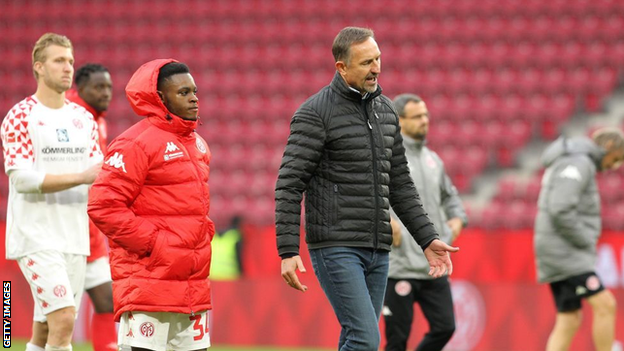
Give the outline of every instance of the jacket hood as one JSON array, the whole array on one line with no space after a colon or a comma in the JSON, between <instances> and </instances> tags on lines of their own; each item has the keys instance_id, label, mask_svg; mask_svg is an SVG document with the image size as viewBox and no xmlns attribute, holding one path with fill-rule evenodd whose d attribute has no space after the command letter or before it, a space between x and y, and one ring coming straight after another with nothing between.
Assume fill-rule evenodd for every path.
<instances>
[{"instance_id":1,"label":"jacket hood","mask_svg":"<svg viewBox=\"0 0 624 351\"><path fill-rule=\"evenodd\" d=\"M75 103L83 107L89 112L93 115L96 120L100 118L102 118L106 116L106 111L99 112L96 110L90 105L80 97L76 89L72 88L66 92L66 99Z\"/></svg>"},{"instance_id":2,"label":"jacket hood","mask_svg":"<svg viewBox=\"0 0 624 351\"><path fill-rule=\"evenodd\" d=\"M559 157L577 154L584 154L590 157L599 169L601 169L600 164L606 153L606 150L594 143L591 139L584 137L569 138L562 136L554 141L544 152L541 159L542 163L545 167L548 167L554 163Z\"/></svg>"},{"instance_id":3,"label":"jacket hood","mask_svg":"<svg viewBox=\"0 0 624 351\"><path fill-rule=\"evenodd\" d=\"M157 92L157 82L160 69L165 65L172 62L179 62L174 59L157 59L143 64L132 76L126 87L126 95L132 108L138 115L146 117L153 123L160 128L180 134L187 135L191 133L197 126L197 121L184 120L180 117L169 112L160 98Z\"/></svg>"},{"instance_id":4,"label":"jacket hood","mask_svg":"<svg viewBox=\"0 0 624 351\"><path fill-rule=\"evenodd\" d=\"M332 89L341 95L350 100L355 101L360 101L363 99L363 95L359 92L351 88L345 81L340 74L336 71L335 75L330 85ZM369 100L373 99L378 96L382 94L382 89L379 83L375 92L366 94L364 99Z\"/></svg>"}]
</instances>

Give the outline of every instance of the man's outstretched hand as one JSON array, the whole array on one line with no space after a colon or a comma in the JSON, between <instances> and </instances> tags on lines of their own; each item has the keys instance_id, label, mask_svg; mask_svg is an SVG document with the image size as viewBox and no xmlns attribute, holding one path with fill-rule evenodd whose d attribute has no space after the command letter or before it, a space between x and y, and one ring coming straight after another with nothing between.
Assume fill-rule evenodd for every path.
<instances>
[{"instance_id":1,"label":"man's outstretched hand","mask_svg":"<svg viewBox=\"0 0 624 351\"><path fill-rule=\"evenodd\" d=\"M281 272L282 277L287 284L293 288L300 291L305 292L308 288L300 282L296 272L297 268L301 273L305 273L306 271L300 256L295 256L293 257L282 259Z\"/></svg>"},{"instance_id":2,"label":"man's outstretched hand","mask_svg":"<svg viewBox=\"0 0 624 351\"><path fill-rule=\"evenodd\" d=\"M450 258L449 252L455 252L459 251L459 247L451 247L439 239L435 239L424 251L425 256L429 263L430 269L428 274L436 278L442 277L447 271L450 276L453 270L452 262Z\"/></svg>"}]
</instances>

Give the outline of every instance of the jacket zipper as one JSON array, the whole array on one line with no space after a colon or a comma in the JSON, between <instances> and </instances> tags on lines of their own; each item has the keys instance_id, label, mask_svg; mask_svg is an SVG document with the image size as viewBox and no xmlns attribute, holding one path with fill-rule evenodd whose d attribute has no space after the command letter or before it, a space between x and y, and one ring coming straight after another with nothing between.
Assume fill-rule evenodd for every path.
<instances>
[{"instance_id":1,"label":"jacket zipper","mask_svg":"<svg viewBox=\"0 0 624 351\"><path fill-rule=\"evenodd\" d=\"M423 185L422 191L421 193L421 190L417 188L418 193L421 194L421 201L424 209L425 200L430 199L428 191L426 186L423 186L426 182L423 163L424 152L423 151L424 146L418 151L419 150L415 151L417 152L418 165L421 176L421 181ZM416 184L414 183L415 188L416 188Z\"/></svg>"},{"instance_id":2,"label":"jacket zipper","mask_svg":"<svg viewBox=\"0 0 624 351\"><path fill-rule=\"evenodd\" d=\"M331 215L332 221L331 225L335 225L337 221L338 215L337 217L338 207L338 192L339 192L337 184L333 184L333 189L334 193L332 199L332 208Z\"/></svg>"},{"instance_id":3,"label":"jacket zipper","mask_svg":"<svg viewBox=\"0 0 624 351\"><path fill-rule=\"evenodd\" d=\"M197 180L199 184L200 189L203 189L202 185L201 170L198 164L198 161L195 160L184 142L183 140L182 142L183 146L184 146L191 161L195 169L196 173ZM187 295L188 295L189 302L188 306L190 310L191 314L191 316L195 316L195 313L193 309L192 298L192 297L189 290ZM201 197L203 206L207 208L207 202L206 204L205 198L209 195L202 192L202 196ZM190 285L188 281L186 283ZM205 226L202 226L202 230L203 228Z\"/></svg>"},{"instance_id":4,"label":"jacket zipper","mask_svg":"<svg viewBox=\"0 0 624 351\"><path fill-rule=\"evenodd\" d=\"M182 142L193 165L196 172L196 178L199 184L199 189L203 189L202 185L203 183L201 175L202 173L197 161L193 158L190 152L188 151L189 149L184 142ZM207 202L206 204L205 198L210 194L207 194L202 191L202 198L201 196L203 206L207 208Z\"/></svg>"},{"instance_id":5,"label":"jacket zipper","mask_svg":"<svg viewBox=\"0 0 624 351\"><path fill-rule=\"evenodd\" d=\"M418 166L421 176L422 188L418 188L414 180L414 185L420 197L423 210L426 211L425 207L425 203L433 199L430 195L428 187L426 185L428 182L425 176L425 167L423 163L423 157L425 157L429 154L426 155L424 149L424 144L420 149L416 151L417 153ZM435 228L441 228L437 230L443 231L444 221L440 222L436 224L432 222Z\"/></svg>"},{"instance_id":6,"label":"jacket zipper","mask_svg":"<svg viewBox=\"0 0 624 351\"><path fill-rule=\"evenodd\" d=\"M374 192L375 210L373 228L373 242L375 251L378 247L378 226L379 201L377 193L378 189L377 168L377 155L374 140L373 130L366 107L366 101L362 100L361 106L368 124L369 130L369 134L371 145L371 149L373 158L372 162L373 168L373 178Z\"/></svg>"}]
</instances>

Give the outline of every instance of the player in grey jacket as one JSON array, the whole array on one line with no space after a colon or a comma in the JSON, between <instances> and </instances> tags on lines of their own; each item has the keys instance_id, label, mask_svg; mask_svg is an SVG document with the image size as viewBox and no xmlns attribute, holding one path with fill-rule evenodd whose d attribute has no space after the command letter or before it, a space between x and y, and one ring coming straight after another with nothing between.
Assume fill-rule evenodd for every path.
<instances>
[{"instance_id":1,"label":"player in grey jacket","mask_svg":"<svg viewBox=\"0 0 624 351\"><path fill-rule=\"evenodd\" d=\"M605 289L594 271L597 241L601 233L600 198L595 177L599 171L619 168L624 158L624 136L620 130L613 128L603 128L596 131L590 139L582 137L572 138L561 137L550 145L545 151L542 157L542 163L546 167L538 202L538 212L535 223L535 236L534 241L539 282L550 283L556 306L558 311L554 328L550 335L546 350L567 350L581 322L581 299L587 299L593 309L593 337L596 350L611 350L615 331L615 299L611 292Z\"/></svg>"},{"instance_id":2,"label":"player in grey jacket","mask_svg":"<svg viewBox=\"0 0 624 351\"><path fill-rule=\"evenodd\" d=\"M409 239L410 233L393 213L393 246L390 256L389 276L383 311L386 324L386 350L405 350L409 336L414 314L413 302L418 302L430 326L430 330L419 344L417 350L441 350L450 339L455 329L452 297L448 277L433 278L428 273L430 268L421 248L414 241ZM445 171L444 163L436 153L428 148L425 144L429 123L429 114L425 103L418 95L408 94L401 94L394 99L394 104L399 116L404 147L411 177L420 195L423 205L442 241L450 245L467 223L467 217L456 189Z\"/></svg>"}]
</instances>

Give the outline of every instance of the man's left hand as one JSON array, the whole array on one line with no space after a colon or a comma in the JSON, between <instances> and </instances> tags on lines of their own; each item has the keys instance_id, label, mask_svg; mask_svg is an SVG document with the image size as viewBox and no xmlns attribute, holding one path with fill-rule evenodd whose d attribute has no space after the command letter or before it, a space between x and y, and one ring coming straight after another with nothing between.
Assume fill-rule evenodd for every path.
<instances>
[{"instance_id":1,"label":"man's left hand","mask_svg":"<svg viewBox=\"0 0 624 351\"><path fill-rule=\"evenodd\" d=\"M452 262L450 258L449 252L455 252L459 251L459 247L451 247L439 239L435 239L424 251L425 256L429 263L430 267L429 274L435 278L442 277L447 271L450 276L453 270Z\"/></svg>"},{"instance_id":2,"label":"man's left hand","mask_svg":"<svg viewBox=\"0 0 624 351\"><path fill-rule=\"evenodd\" d=\"M463 224L462 220L458 217L454 217L456 218L449 219L446 224L450 227L452 234L452 241L456 240L463 228Z\"/></svg>"}]
</instances>

